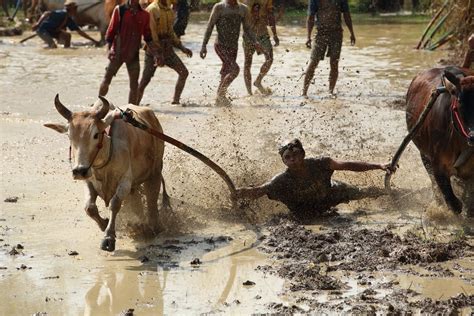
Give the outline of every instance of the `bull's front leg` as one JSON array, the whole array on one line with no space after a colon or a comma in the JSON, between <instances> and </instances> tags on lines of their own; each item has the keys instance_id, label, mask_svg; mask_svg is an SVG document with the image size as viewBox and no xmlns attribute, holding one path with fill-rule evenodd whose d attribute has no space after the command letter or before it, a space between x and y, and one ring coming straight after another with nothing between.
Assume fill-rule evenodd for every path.
<instances>
[{"instance_id":1,"label":"bull's front leg","mask_svg":"<svg viewBox=\"0 0 474 316\"><path fill-rule=\"evenodd\" d=\"M109 221L108 219L105 219L100 216L98 210L96 203L97 198L98 194L91 182L86 182L85 193L85 198L86 202L85 206L85 210L88 216L90 216L99 226L101 230L101 231L105 231Z\"/></svg>"},{"instance_id":2,"label":"bull's front leg","mask_svg":"<svg viewBox=\"0 0 474 316\"><path fill-rule=\"evenodd\" d=\"M119 184L115 194L111 199L109 208L111 213L111 217L105 230L105 236L101 244L101 249L107 251L111 252L115 250L115 242L116 236L115 232L116 218L121 207L122 202L127 195L130 194L131 188L131 180L124 180Z\"/></svg>"}]
</instances>

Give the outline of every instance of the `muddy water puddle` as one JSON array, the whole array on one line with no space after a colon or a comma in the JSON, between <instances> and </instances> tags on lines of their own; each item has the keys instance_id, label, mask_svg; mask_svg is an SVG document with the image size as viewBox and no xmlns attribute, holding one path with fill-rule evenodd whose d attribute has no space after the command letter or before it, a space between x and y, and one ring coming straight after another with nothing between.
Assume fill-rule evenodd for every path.
<instances>
[{"instance_id":1,"label":"muddy water puddle","mask_svg":"<svg viewBox=\"0 0 474 316\"><path fill-rule=\"evenodd\" d=\"M358 274L326 270L318 264L309 267L309 275L330 275L342 284L341 289L291 292L289 280L260 268L267 266L279 267L283 262L258 249L266 232L255 229L286 209L266 199L251 203L249 209L233 212L229 210L229 193L220 179L197 161L171 146L165 149L164 174L174 206L174 213L159 215L168 229L156 239L146 243L135 242L121 231L114 255L98 250L102 234L83 211L83 185L72 180L68 158L68 138L45 129L42 123L63 121L53 107L54 96L59 93L63 102L76 111L93 103L106 65L105 49L82 46L69 50L43 50L37 38L21 46L14 44L20 38L0 38L0 89L2 104L0 111L2 155L0 205L0 276L1 292L0 314L11 315L46 312L50 315L115 315L132 307L137 315L214 313L221 314L250 314L256 312L287 311L283 306L299 306L304 310L339 310L338 303L347 311L362 304L361 294L378 300L372 305L384 308L379 301L387 296L395 301L399 292L410 300L445 299L458 295L473 295L473 263L471 255L446 264L453 275L441 275L439 271L376 271L358 280ZM343 47L337 99L327 94L328 62L321 62L307 100L301 98L302 76L310 52L304 47L305 29L300 26L280 27L281 46L275 49L275 64L264 82L273 89L272 97L246 96L243 78L239 76L229 89L235 104L229 108L213 107L220 63L210 44L206 61L198 56L205 23L190 23L184 43L194 51L193 59L182 57L191 72L183 94L183 108L170 105L177 74L167 68L159 69L145 93L143 103L155 110L166 132L203 152L222 166L238 186L262 183L284 168L275 149L284 141L296 137L303 141L308 156L327 154L338 158L387 161L405 134L404 113L390 104L403 98L410 80L419 71L435 65L444 52L415 52L412 48L422 30L422 25L355 25L357 45ZM398 200L382 198L343 205L339 208L340 216L312 227L315 232L331 235L333 228L343 224L348 229L364 224L370 231L392 224L397 233L403 234L420 223L421 215L431 198L428 179L423 170L416 149L409 147L393 180L395 188L404 192ZM114 79L107 98L121 107L126 103L128 84L126 72L123 68ZM372 172L359 176L338 172L335 178L359 185L382 185L382 175ZM256 56L252 70L255 77L262 59ZM19 197L16 203L2 202L9 197ZM391 284L391 288L371 289L381 284ZM237 62L244 65L241 48ZM328 286L340 284L321 278ZM408 302L394 308L411 308ZM13 246L19 254L10 256ZM190 265L197 258L201 264ZM409 297L410 289L418 294ZM247 280L256 284L245 286Z\"/></svg>"}]
</instances>

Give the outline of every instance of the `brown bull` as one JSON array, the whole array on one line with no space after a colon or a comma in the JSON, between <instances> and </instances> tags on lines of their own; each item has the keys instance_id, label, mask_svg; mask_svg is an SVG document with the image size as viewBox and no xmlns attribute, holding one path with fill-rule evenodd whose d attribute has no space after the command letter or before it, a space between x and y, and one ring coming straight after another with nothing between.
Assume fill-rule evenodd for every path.
<instances>
[{"instance_id":1,"label":"brown bull","mask_svg":"<svg viewBox=\"0 0 474 316\"><path fill-rule=\"evenodd\" d=\"M412 129L425 106L429 101L433 89L444 85L447 91L439 96L413 140L420 152L423 163L430 176L438 202L444 200L449 208L457 214L464 210L468 216L474 216L474 91L471 86L471 77L467 77L467 70L455 67L430 69L417 75L412 82L408 90L406 116L408 130ZM464 187L463 195L460 200L455 194L451 182L453 178Z\"/></svg>"},{"instance_id":2,"label":"brown bull","mask_svg":"<svg viewBox=\"0 0 474 316\"><path fill-rule=\"evenodd\" d=\"M162 177L164 142L142 130L136 128L120 120L114 120L114 111L109 112L110 104L105 98L101 97L92 108L83 112L73 113L62 104L57 94L55 101L55 106L58 112L68 121L68 125L53 124L44 125L61 133L67 133L70 140L70 155L73 179L84 180L86 185L86 202L85 209L87 214L96 221L102 231L105 231L105 237L101 245L102 250L111 251L115 250L115 229L116 217L126 196L136 187L143 183L146 198L148 222L152 225L151 229L155 230L158 216L158 208L157 203ZM136 114L138 119L155 130L162 132L162 127L153 112L147 108L128 105ZM110 220L103 218L99 215L96 203L97 196L101 196L111 213ZM163 207L169 206L169 201L163 181ZM105 132L109 126L111 131Z\"/></svg>"}]
</instances>

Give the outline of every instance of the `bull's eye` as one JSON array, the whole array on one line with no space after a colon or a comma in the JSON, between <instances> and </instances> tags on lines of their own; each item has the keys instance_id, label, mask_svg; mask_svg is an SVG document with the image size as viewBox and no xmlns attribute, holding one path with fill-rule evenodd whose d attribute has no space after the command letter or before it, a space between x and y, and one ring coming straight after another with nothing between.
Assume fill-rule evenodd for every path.
<instances>
[{"instance_id":1,"label":"bull's eye","mask_svg":"<svg viewBox=\"0 0 474 316\"><path fill-rule=\"evenodd\" d=\"M93 137L94 139L98 139L99 134L97 133L95 133Z\"/></svg>"}]
</instances>

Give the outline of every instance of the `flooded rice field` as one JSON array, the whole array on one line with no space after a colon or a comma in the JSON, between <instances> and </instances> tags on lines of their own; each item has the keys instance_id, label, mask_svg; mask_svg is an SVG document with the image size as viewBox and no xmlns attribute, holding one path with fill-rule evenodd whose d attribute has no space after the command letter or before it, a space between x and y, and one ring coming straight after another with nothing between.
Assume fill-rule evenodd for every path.
<instances>
[{"instance_id":1,"label":"flooded rice field","mask_svg":"<svg viewBox=\"0 0 474 316\"><path fill-rule=\"evenodd\" d=\"M159 213L163 231L153 240L140 240L139 223L143 213L139 191L121 209L116 251L110 254L100 250L101 232L83 210L83 183L73 180L68 159L68 138L43 127L43 123L63 121L54 108L54 96L59 93L64 104L75 112L95 102L107 62L105 49L85 46L78 37L73 37L74 49L45 50L37 37L20 46L18 37L0 38L0 88L2 107L0 112L2 153L0 204L0 315L117 315L132 309L135 315L188 314L317 313L394 313L411 311L415 313L454 312L470 315L474 301L474 272L473 239L463 234L461 221L433 203L430 181L423 168L416 147L410 145L401 160L399 169L392 179L396 194L342 204L328 216L303 225L292 220L283 206L265 198L231 210L229 193L223 181L196 159L169 145L165 147L164 172L173 210ZM191 22L183 41L195 53L191 60L181 55L190 72L182 98L182 106L172 106L171 102L177 75L168 68L158 69L141 102L154 110L165 132L204 153L226 170L237 186L259 185L284 168L276 149L282 142L297 137L304 143L307 157L330 154L333 158L385 162L390 159L406 133L403 99L410 81L417 72L435 66L446 52L417 52L413 48L423 28L419 24L355 25L357 44L351 48L345 39L335 99L328 94L328 61L320 62L307 100L301 97L303 74L310 52L304 47L306 29L298 24L279 27L281 45L274 50L274 65L264 83L273 90L272 96L246 95L242 72L230 88L233 107L214 107L214 101L219 78L220 61L209 44L205 61L198 57L206 21ZM120 108L127 104L128 78L124 67L113 80L107 98ZM360 186L383 186L383 173L374 171L362 174L335 172L335 178ZM254 58L253 75L257 73L263 58ZM107 216L105 206L100 200L98 209ZM242 49L237 60L243 66Z\"/></svg>"}]
</instances>

